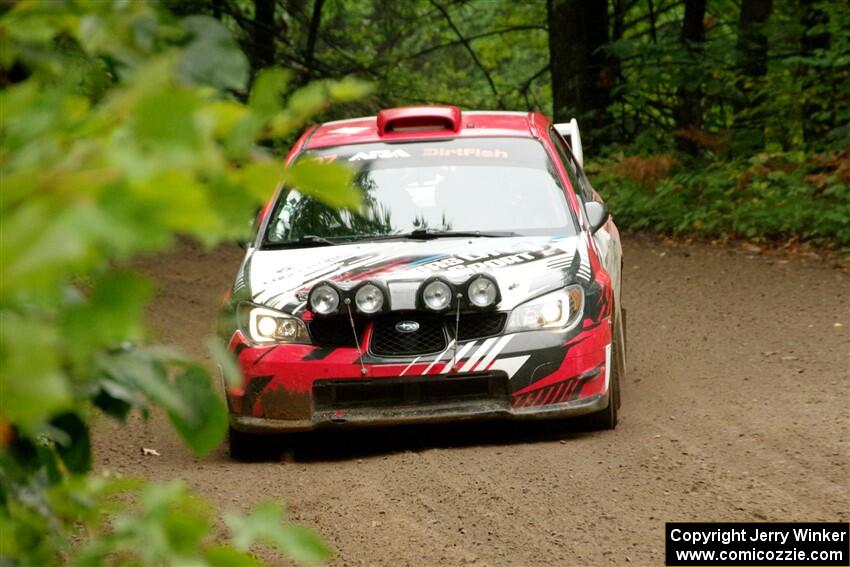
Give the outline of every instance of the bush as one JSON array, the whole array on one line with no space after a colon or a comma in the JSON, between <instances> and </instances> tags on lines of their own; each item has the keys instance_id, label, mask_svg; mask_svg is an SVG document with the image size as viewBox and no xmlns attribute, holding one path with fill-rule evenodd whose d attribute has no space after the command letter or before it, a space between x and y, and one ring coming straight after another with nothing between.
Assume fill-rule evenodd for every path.
<instances>
[{"instance_id":1,"label":"bush","mask_svg":"<svg viewBox=\"0 0 850 567\"><path fill-rule=\"evenodd\" d=\"M167 348L145 344L150 335L141 318L153 286L126 267L135 255L166 250L179 234L209 244L245 235L251 213L285 179L334 206L356 207L359 199L346 170L308 163L288 170L256 144L289 134L333 101L358 98L365 86L353 81L314 83L297 90L284 105L285 70L264 70L247 93L248 64L225 27L212 18L192 17L179 21L145 2L19 1L0 18L0 69L6 88L0 94L0 227L0 558L12 565L79 564L257 564L248 551L257 541L272 545L300 561L324 559L330 553L315 534L283 521L278 504L263 505L247 517L228 516L229 537L218 543L211 539L211 507L188 494L182 484L156 485L91 473L90 419L97 411L122 420L131 412L162 408L191 449L202 456L221 443L227 428L226 411L204 367ZM212 355L238 380L238 371L221 344L211 343Z\"/></svg>"},{"instance_id":2,"label":"bush","mask_svg":"<svg viewBox=\"0 0 850 567\"><path fill-rule=\"evenodd\" d=\"M587 167L593 172L595 185L606 198L619 226L624 229L643 230L674 235L691 235L715 238L742 238L763 242L794 239L819 244L835 244L850 248L850 159L846 151L810 157L789 153L759 154L748 160L712 162L684 157L675 162L668 156L613 158L597 161Z\"/></svg>"}]
</instances>

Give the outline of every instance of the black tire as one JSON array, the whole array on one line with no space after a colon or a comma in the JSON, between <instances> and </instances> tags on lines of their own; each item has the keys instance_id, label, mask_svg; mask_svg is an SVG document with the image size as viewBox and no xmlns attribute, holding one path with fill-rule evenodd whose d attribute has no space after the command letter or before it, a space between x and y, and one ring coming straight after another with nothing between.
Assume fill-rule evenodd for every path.
<instances>
[{"instance_id":1,"label":"black tire","mask_svg":"<svg viewBox=\"0 0 850 567\"><path fill-rule=\"evenodd\" d=\"M627 312L625 308L621 306L621 359L621 363L618 369L618 379L617 383L618 391L618 410L622 400L619 390L620 384L625 378L627 371L628 342L627 325Z\"/></svg>"},{"instance_id":2,"label":"black tire","mask_svg":"<svg viewBox=\"0 0 850 567\"><path fill-rule=\"evenodd\" d=\"M271 439L266 436L252 434L240 431L230 427L229 430L229 448L231 458L238 461L251 462L261 461L270 459L273 455Z\"/></svg>"},{"instance_id":3,"label":"black tire","mask_svg":"<svg viewBox=\"0 0 850 567\"><path fill-rule=\"evenodd\" d=\"M609 389L610 393L608 406L602 410L577 418L579 429L586 431L595 431L612 430L616 428L618 421L618 411L621 403L620 396L620 384L625 351L624 336L623 329L615 323L614 328L614 338L612 342L614 350L611 357L611 371Z\"/></svg>"},{"instance_id":4,"label":"black tire","mask_svg":"<svg viewBox=\"0 0 850 567\"><path fill-rule=\"evenodd\" d=\"M627 355L628 350L627 343L627 310L623 307L621 307L622 329L622 334L623 352L624 356Z\"/></svg>"}]
</instances>

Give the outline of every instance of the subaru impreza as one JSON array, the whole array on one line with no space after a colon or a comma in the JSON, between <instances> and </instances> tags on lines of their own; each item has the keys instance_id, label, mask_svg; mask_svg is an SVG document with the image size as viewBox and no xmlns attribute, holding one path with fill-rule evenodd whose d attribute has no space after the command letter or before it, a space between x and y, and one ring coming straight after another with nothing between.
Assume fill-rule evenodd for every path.
<instances>
[{"instance_id":1,"label":"subaru impreza","mask_svg":"<svg viewBox=\"0 0 850 567\"><path fill-rule=\"evenodd\" d=\"M326 123L309 128L296 143L286 162L310 158L350 166L363 203L361 210L337 210L288 186L281 186L259 216L255 233L224 304L220 329L242 371L243 383L226 389L231 425L231 454L238 458L252 455L258 434L330 427L489 418L576 418L590 429L614 429L620 404L619 385L625 369L625 316L620 304L622 255L618 231L605 205L582 171L582 147L577 123L551 124L542 114L531 112L462 112L452 105L385 109L376 116Z\"/></svg>"}]
</instances>

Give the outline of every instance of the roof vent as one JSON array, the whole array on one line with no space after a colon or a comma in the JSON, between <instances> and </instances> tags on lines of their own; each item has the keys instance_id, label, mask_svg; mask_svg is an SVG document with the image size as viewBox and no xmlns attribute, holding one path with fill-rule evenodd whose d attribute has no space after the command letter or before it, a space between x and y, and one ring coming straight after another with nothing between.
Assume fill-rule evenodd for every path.
<instances>
[{"instance_id":1,"label":"roof vent","mask_svg":"<svg viewBox=\"0 0 850 567\"><path fill-rule=\"evenodd\" d=\"M461 110L455 106L412 106L381 110L377 116L377 125L378 131L381 136L393 133L416 131L441 131L446 130L457 133L461 127Z\"/></svg>"}]
</instances>

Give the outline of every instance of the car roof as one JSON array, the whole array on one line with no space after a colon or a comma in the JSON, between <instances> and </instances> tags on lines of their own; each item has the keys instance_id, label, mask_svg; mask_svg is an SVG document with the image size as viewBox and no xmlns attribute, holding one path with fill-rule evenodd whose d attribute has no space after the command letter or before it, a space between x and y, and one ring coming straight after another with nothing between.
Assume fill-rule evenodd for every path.
<instances>
[{"instance_id":1,"label":"car roof","mask_svg":"<svg viewBox=\"0 0 850 567\"><path fill-rule=\"evenodd\" d=\"M488 111L463 111L453 106L418 106L383 110L379 115L334 121L321 124L306 133L302 150L344 145L385 142L405 142L434 139L488 137L539 137L538 132L545 129L549 122L542 114L533 112ZM434 119L458 121L443 128L431 128L427 126L420 129L415 126L392 131L384 126L393 119L413 121Z\"/></svg>"}]
</instances>

